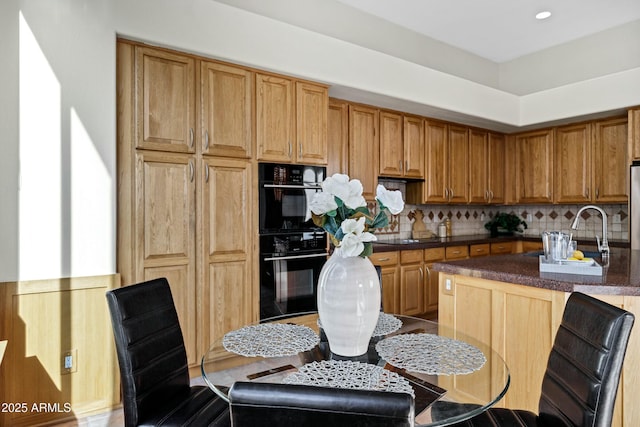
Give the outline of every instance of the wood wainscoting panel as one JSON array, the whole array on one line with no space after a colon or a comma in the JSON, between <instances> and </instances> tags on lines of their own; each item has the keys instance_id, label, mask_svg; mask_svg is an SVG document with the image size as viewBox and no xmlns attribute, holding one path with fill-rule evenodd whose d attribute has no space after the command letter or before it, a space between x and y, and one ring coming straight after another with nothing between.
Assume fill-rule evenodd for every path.
<instances>
[{"instance_id":1,"label":"wood wainscoting panel","mask_svg":"<svg viewBox=\"0 0 640 427\"><path fill-rule=\"evenodd\" d=\"M5 426L31 425L77 419L83 416L110 410L120 404L120 383L111 323L105 296L105 292L120 285L120 276L114 275L0 283L0 300L1 308L0 339L8 339L8 344L4 360L0 368L0 402L14 405L0 412L0 425ZM65 356L71 356L71 367L65 368Z\"/></svg>"}]
</instances>

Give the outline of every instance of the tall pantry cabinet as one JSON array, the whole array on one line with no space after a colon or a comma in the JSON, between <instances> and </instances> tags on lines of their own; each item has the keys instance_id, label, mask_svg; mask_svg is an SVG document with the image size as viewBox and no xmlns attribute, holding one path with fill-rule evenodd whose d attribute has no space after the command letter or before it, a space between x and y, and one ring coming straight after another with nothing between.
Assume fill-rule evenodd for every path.
<instances>
[{"instance_id":1,"label":"tall pantry cabinet","mask_svg":"<svg viewBox=\"0 0 640 427\"><path fill-rule=\"evenodd\" d=\"M186 345L189 366L196 367L207 346L229 330L257 320L257 274L254 267L255 244L251 230L258 229L253 211L255 194L253 182L255 164L251 158L253 145L252 114L254 79L252 71L119 39L117 46L118 164L118 267L124 286L158 277L168 277Z\"/></svg>"}]
</instances>

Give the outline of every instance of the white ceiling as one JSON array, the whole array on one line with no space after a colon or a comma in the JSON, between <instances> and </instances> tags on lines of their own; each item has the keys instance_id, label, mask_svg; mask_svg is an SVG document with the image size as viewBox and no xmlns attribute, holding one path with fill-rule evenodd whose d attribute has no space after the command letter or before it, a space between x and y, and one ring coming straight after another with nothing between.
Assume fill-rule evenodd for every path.
<instances>
[{"instance_id":1,"label":"white ceiling","mask_svg":"<svg viewBox=\"0 0 640 427\"><path fill-rule=\"evenodd\" d=\"M430 0L337 0L343 3L422 34L498 63L504 62L557 45L640 19L640 0ZM535 20L535 14L543 9L552 12L552 16L544 21Z\"/></svg>"}]
</instances>

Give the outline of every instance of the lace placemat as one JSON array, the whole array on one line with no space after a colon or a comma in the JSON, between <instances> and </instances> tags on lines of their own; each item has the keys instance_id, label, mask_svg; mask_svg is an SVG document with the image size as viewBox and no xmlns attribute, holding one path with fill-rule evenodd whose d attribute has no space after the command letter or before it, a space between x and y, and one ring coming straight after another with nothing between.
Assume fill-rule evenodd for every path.
<instances>
[{"instance_id":1,"label":"lace placemat","mask_svg":"<svg viewBox=\"0 0 640 427\"><path fill-rule=\"evenodd\" d=\"M243 356L250 357L260 356L265 357L272 357L291 356L314 348L320 341L319 336L309 327L298 325L275 323L248 326L226 333L223 339L223 345L226 350Z\"/></svg>"},{"instance_id":2,"label":"lace placemat","mask_svg":"<svg viewBox=\"0 0 640 427\"><path fill-rule=\"evenodd\" d=\"M313 385L339 388L372 390L409 393L414 397L414 392L408 380L397 374L376 365L360 362L331 360L329 361L313 362L303 365L298 371L287 376L283 382L287 384L294 384Z\"/></svg>"},{"instance_id":3,"label":"lace placemat","mask_svg":"<svg viewBox=\"0 0 640 427\"><path fill-rule=\"evenodd\" d=\"M480 369L486 363L486 357L477 347L461 341L431 334L404 334L386 338L376 344L376 349L381 357L393 366L415 372L431 375L467 374Z\"/></svg>"},{"instance_id":4,"label":"lace placemat","mask_svg":"<svg viewBox=\"0 0 640 427\"><path fill-rule=\"evenodd\" d=\"M402 325L402 321L396 317L392 315L385 313L380 312L377 324L375 328L372 336L377 337L386 335L391 333L399 329ZM319 318L318 319L317 323L319 327L323 327Z\"/></svg>"}]
</instances>

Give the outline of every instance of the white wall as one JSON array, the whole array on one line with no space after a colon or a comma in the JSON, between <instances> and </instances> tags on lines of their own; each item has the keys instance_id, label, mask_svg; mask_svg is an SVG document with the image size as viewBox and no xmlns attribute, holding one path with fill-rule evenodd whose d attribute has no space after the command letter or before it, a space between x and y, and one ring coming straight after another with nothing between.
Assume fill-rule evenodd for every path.
<instances>
[{"instance_id":1,"label":"white wall","mask_svg":"<svg viewBox=\"0 0 640 427\"><path fill-rule=\"evenodd\" d=\"M579 106L580 113L596 112L640 103L640 91L612 97L608 94L626 92L633 74L608 76L604 86L590 87L586 98L576 102L582 86L574 83L526 99L373 50L241 10L210 0L4 0L0 2L0 44L2 56L11 60L0 68L0 124L2 132L0 180L0 281L108 274L115 271L116 142L115 75L115 34L324 82L355 96L379 97L411 108L462 115L512 127L557 117L572 117ZM550 100L554 107L543 114Z\"/></svg>"}]
</instances>

